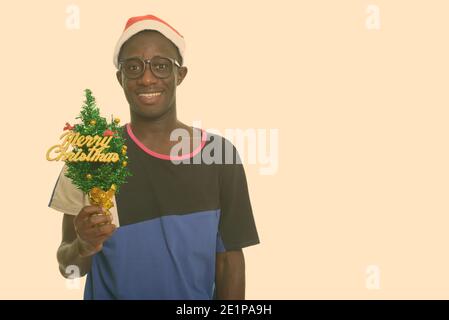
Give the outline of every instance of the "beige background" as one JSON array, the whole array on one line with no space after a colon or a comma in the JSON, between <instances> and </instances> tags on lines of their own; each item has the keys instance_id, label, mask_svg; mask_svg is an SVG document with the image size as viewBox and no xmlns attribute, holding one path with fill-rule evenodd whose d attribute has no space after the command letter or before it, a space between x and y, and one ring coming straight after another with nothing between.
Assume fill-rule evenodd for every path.
<instances>
[{"instance_id":1,"label":"beige background","mask_svg":"<svg viewBox=\"0 0 449 320\"><path fill-rule=\"evenodd\" d=\"M0 226L0 298L51 299L81 299L84 279L79 289L68 289L57 268L56 251L61 235L61 215L46 206L62 164L46 162L46 148L56 143L65 122L74 120L80 109L83 88L91 88L104 115L114 114L129 121L128 106L114 75L111 52L129 16L153 13L173 24L186 37L189 74L178 91L178 117L186 123L201 119L204 128L279 128L279 170L274 176L259 175L259 165L246 165L253 208L262 244L246 249L247 299L364 298L449 298L448 213L449 172L448 167L448 58L449 2L445 0L419 1L391 0L227 1L74 1L3 1L0 10L2 114L1 136L3 143L1 162L2 216ZM365 25L369 3L380 7L381 30L368 30ZM67 5L72 3L80 7L80 30L66 29ZM370 264L380 267L380 289L368 289L366 269Z\"/></svg>"}]
</instances>

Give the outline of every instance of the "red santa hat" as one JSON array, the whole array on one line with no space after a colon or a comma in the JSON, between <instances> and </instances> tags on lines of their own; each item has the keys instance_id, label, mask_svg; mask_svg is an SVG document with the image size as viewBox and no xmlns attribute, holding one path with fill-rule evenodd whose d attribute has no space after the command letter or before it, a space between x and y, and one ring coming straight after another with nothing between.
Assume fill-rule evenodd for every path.
<instances>
[{"instance_id":1,"label":"red santa hat","mask_svg":"<svg viewBox=\"0 0 449 320\"><path fill-rule=\"evenodd\" d=\"M118 56L121 48L124 43L130 38L134 35L144 30L156 30L162 34L172 42L178 49L182 59L184 60L185 44L184 38L179 32L166 22L159 18L153 15L146 15L144 16L139 16L130 18L127 22L123 32L116 45L113 58L114 65L118 68Z\"/></svg>"}]
</instances>

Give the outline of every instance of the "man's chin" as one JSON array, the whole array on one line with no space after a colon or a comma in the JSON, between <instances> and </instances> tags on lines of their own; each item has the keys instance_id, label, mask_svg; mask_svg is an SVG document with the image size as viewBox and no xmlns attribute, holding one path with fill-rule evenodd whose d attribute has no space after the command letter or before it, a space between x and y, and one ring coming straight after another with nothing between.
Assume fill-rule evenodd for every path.
<instances>
[{"instance_id":1,"label":"man's chin","mask_svg":"<svg viewBox=\"0 0 449 320\"><path fill-rule=\"evenodd\" d=\"M158 105L150 105L152 106L142 105L139 104L134 106L132 109L133 112L140 117L143 118L150 120L158 119L164 115L168 112L168 108L164 106L165 107L162 107Z\"/></svg>"}]
</instances>

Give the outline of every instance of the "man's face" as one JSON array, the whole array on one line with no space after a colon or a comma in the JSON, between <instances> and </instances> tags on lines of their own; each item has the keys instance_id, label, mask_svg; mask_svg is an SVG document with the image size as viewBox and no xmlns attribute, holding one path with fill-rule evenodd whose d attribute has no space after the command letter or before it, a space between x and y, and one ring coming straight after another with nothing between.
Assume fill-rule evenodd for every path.
<instances>
[{"instance_id":1,"label":"man's face","mask_svg":"<svg viewBox=\"0 0 449 320\"><path fill-rule=\"evenodd\" d=\"M123 89L131 110L134 115L148 119L157 119L165 115L170 112L175 112L176 98L176 86L179 85L187 74L187 68L183 67L179 68L174 65L172 74L169 77L162 79L157 78L150 69L149 64L146 64L144 75L136 79L128 79L122 71L117 71L117 78ZM167 57L179 61L177 49L171 42L160 33L152 31L144 31L130 38L123 46L120 54L119 59L125 59L133 57L138 57L145 60L157 56ZM149 94L160 92L160 95Z\"/></svg>"}]
</instances>

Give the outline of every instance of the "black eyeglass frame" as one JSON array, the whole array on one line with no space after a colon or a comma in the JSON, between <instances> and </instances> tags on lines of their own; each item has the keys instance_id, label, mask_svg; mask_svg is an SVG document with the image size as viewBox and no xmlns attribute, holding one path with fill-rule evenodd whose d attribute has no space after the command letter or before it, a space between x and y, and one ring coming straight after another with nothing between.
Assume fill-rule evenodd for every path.
<instances>
[{"instance_id":1,"label":"black eyeglass frame","mask_svg":"<svg viewBox=\"0 0 449 320\"><path fill-rule=\"evenodd\" d=\"M140 60L144 66L143 69L138 75L131 77L124 71L125 75L130 79L135 79L140 78L145 72L148 64L149 66L151 71L154 76L160 79L165 79L167 78L171 75L169 74L165 77L161 77L156 74L153 70L152 68L151 61L156 58L161 58L169 60L172 64L172 68L171 73L174 71L173 65L177 66L179 68L181 67L180 63L175 59L167 57L159 56L155 56L150 59L143 59L140 57L131 57L126 59L122 59L118 61L119 63L119 71L122 71L122 67L124 63L130 60Z\"/></svg>"}]
</instances>

